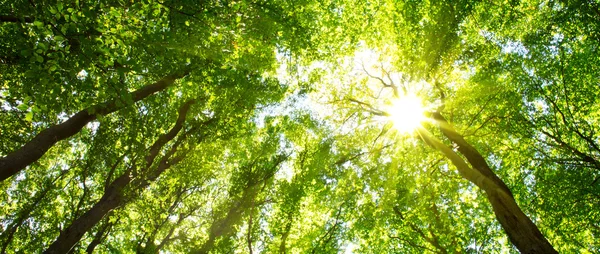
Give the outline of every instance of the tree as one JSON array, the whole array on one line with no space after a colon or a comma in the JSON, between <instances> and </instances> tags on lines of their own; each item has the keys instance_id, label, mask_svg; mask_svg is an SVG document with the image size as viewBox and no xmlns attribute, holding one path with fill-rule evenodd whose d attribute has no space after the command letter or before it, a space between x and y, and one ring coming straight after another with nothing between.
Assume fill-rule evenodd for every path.
<instances>
[{"instance_id":1,"label":"tree","mask_svg":"<svg viewBox=\"0 0 600 254\"><path fill-rule=\"evenodd\" d=\"M0 190L0 245L5 253L165 253L517 253L594 253L599 251L600 186L598 128L599 5L590 1L509 1L505 3L470 1L281 1L277 0L207 1L48 1L37 3L19 0L0 6Z\"/></svg>"}]
</instances>

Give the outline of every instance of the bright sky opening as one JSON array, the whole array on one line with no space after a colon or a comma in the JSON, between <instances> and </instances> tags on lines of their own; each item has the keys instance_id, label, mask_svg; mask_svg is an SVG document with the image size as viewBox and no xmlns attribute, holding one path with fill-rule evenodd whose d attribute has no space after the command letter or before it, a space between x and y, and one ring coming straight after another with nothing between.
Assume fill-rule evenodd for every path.
<instances>
[{"instance_id":1,"label":"bright sky opening","mask_svg":"<svg viewBox=\"0 0 600 254\"><path fill-rule=\"evenodd\" d=\"M408 94L394 101L388 111L395 128L402 133L409 133L415 130L425 120L424 111L422 100L418 97L412 94Z\"/></svg>"}]
</instances>

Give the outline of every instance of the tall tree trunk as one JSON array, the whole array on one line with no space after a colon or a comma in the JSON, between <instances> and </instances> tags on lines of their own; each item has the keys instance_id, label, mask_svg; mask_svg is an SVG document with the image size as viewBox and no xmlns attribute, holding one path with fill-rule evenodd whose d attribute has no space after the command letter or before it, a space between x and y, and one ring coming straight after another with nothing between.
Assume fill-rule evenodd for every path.
<instances>
[{"instance_id":1,"label":"tall tree trunk","mask_svg":"<svg viewBox=\"0 0 600 254\"><path fill-rule=\"evenodd\" d=\"M129 168L126 172L113 181L107 189L101 199L89 210L73 222L68 228L61 232L59 236L44 253L68 253L73 247L83 236L88 231L94 226L112 210L121 206L128 202L125 198L125 189L131 183L133 178L132 174L133 168ZM153 162L157 156L159 151L168 141L172 140L183 127L188 110L195 101L189 101L179 108L179 115L176 123L169 132L160 136L151 147L146 158L146 168L139 172L150 173L148 169L152 166ZM160 161L155 170L157 172L163 172L168 168L181 160L181 157L176 157L174 162L169 158L177 148L175 144L170 150ZM134 184L134 189L141 189L149 183L148 181L140 181L141 184Z\"/></svg>"},{"instance_id":2,"label":"tall tree trunk","mask_svg":"<svg viewBox=\"0 0 600 254\"><path fill-rule=\"evenodd\" d=\"M114 100L91 106L78 112L63 123L51 126L43 130L27 143L19 149L10 153L6 156L0 159L0 181L3 181L15 174L40 158L55 144L59 141L66 139L76 134L88 123L94 120L99 116L103 116L119 110L126 106L120 103L120 99L114 99ZM129 94L132 98L134 103L167 88L177 80L187 75L187 71L182 73L172 74L167 76L154 83L145 86Z\"/></svg>"},{"instance_id":3,"label":"tall tree trunk","mask_svg":"<svg viewBox=\"0 0 600 254\"><path fill-rule=\"evenodd\" d=\"M507 186L491 170L482 156L459 135L457 134L446 121L443 132L453 131L451 140L459 141L459 152L465 152L464 156L470 161L474 168L472 168L455 152L449 147L434 137L424 129L419 129L419 133L425 142L435 149L443 153L456 167L462 177L475 184L485 192L488 200L492 206L497 219L507 234L510 240L521 253L557 253L552 246L542 234L537 227L523 212L517 204Z\"/></svg>"},{"instance_id":4,"label":"tall tree trunk","mask_svg":"<svg viewBox=\"0 0 600 254\"><path fill-rule=\"evenodd\" d=\"M115 179L99 201L89 210L81 216L71 223L71 225L60 233L59 237L54 241L44 253L51 254L68 253L73 247L83 236L83 235L99 222L106 214L123 204L124 198L123 189L130 183L132 179L129 172L127 172L116 179Z\"/></svg>"}]
</instances>

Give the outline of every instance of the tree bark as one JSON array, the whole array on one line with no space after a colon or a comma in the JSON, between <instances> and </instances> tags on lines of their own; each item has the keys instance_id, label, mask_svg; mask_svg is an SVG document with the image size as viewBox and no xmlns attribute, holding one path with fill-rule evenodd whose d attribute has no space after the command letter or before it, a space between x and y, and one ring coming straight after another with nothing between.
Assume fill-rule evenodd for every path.
<instances>
[{"instance_id":1,"label":"tree bark","mask_svg":"<svg viewBox=\"0 0 600 254\"><path fill-rule=\"evenodd\" d=\"M73 247L83 236L83 235L99 222L108 213L123 204L124 196L123 189L130 183L132 179L129 172L126 172L114 181L98 202L88 211L74 221L70 226L60 233L59 237L54 241L44 253L50 254L61 253L69 253Z\"/></svg>"},{"instance_id":2,"label":"tree bark","mask_svg":"<svg viewBox=\"0 0 600 254\"><path fill-rule=\"evenodd\" d=\"M133 166L112 182L105 192L101 199L89 210L77 219L67 228L61 232L59 236L44 253L50 254L59 253L69 253L73 247L83 236L88 231L94 226L111 211L125 204L127 201L125 197L125 188L133 181ZM173 139L182 128L188 111L191 105L195 101L191 100L184 104L179 110L179 116L175 124L168 133L162 135L155 141L146 157L147 166L150 167L157 156L159 152L154 152L154 149L160 150L167 142ZM159 164L155 170L157 172L163 172L171 166L177 163L180 159L179 157L175 158L176 162L169 161L169 157L174 153L175 144L168 153L160 160ZM138 184L134 184L134 189L141 189L150 182L141 180ZM149 174L147 167L142 171Z\"/></svg>"},{"instance_id":3,"label":"tree bark","mask_svg":"<svg viewBox=\"0 0 600 254\"><path fill-rule=\"evenodd\" d=\"M448 139L460 141L459 147L470 147L467 154L463 154L467 159L471 158L474 169L470 167L460 156L449 147L428 133L425 129L421 128L418 133L428 145L441 152L455 165L462 177L476 185L484 191L492 207L497 219L507 234L510 240L521 253L558 253L542 234L534 223L523 213L510 192L504 183L498 184L499 179L492 171L488 171L481 172L479 167L485 166L490 169L483 157L459 135L460 139L455 136ZM490 172L494 176L489 176Z\"/></svg>"},{"instance_id":4,"label":"tree bark","mask_svg":"<svg viewBox=\"0 0 600 254\"><path fill-rule=\"evenodd\" d=\"M433 114L434 119L437 120L440 125L440 129L445 136L455 144L456 144L459 152L465 156L465 157L472 166L481 173L493 181L504 191L512 197L512 193L508 187L491 169L481 154L462 137L453 127L438 111Z\"/></svg>"},{"instance_id":5,"label":"tree bark","mask_svg":"<svg viewBox=\"0 0 600 254\"><path fill-rule=\"evenodd\" d=\"M17 150L0 159L0 181L3 181L17 173L40 158L55 144L59 141L66 139L76 134L88 123L94 120L99 116L104 116L119 110L126 106L119 103L120 99L115 99L107 102L91 106L78 112L63 123L51 126L43 130L30 141ZM129 94L135 103L147 97L165 89L171 85L177 80L187 75L187 71L186 73L172 74L165 77L154 83L145 86Z\"/></svg>"},{"instance_id":6,"label":"tree bark","mask_svg":"<svg viewBox=\"0 0 600 254\"><path fill-rule=\"evenodd\" d=\"M8 15L0 15L0 22L3 23L18 23L22 22L27 23L32 23L36 20L32 17L28 17L26 16L24 17L20 17Z\"/></svg>"}]
</instances>

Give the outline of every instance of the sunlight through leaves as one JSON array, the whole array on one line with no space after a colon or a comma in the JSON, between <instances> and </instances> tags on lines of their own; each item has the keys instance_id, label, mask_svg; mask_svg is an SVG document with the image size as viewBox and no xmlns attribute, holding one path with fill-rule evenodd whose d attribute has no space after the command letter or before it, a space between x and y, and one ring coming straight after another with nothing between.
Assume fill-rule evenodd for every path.
<instances>
[{"instance_id":1,"label":"sunlight through leaves","mask_svg":"<svg viewBox=\"0 0 600 254\"><path fill-rule=\"evenodd\" d=\"M396 100L392 104L388 110L388 112L395 128L402 133L412 133L425 120L423 103L421 99L415 95L411 94L408 94Z\"/></svg>"}]
</instances>

